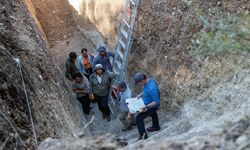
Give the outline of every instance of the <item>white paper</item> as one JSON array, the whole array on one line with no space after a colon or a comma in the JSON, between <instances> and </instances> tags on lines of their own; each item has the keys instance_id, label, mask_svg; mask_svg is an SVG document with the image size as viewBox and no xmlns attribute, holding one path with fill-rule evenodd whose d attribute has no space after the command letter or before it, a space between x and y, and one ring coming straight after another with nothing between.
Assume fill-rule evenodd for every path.
<instances>
[{"instance_id":1,"label":"white paper","mask_svg":"<svg viewBox=\"0 0 250 150\"><path fill-rule=\"evenodd\" d=\"M145 105L142 98L136 99L138 98L129 98L131 99L126 99L126 102L128 106L130 113L134 113L142 111L141 110L141 108L145 107Z\"/></svg>"}]
</instances>

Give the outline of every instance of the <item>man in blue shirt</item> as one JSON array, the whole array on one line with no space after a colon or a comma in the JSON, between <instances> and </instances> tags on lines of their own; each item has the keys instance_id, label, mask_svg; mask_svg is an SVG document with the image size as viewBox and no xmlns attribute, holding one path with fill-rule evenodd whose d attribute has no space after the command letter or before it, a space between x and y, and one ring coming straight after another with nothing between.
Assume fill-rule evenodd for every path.
<instances>
[{"instance_id":1,"label":"man in blue shirt","mask_svg":"<svg viewBox=\"0 0 250 150\"><path fill-rule=\"evenodd\" d=\"M145 107L141 108L141 112L136 116L136 122L137 126L140 136L139 135L139 140L143 139L147 139L148 137L146 130L145 131L144 119L149 116L152 118L152 126L146 129L150 132L155 131L161 130L160 129L158 118L157 111L160 105L160 91L156 82L154 79L148 78L147 77L145 74L141 73L136 73L134 77L135 84L138 84L144 86L144 89L142 93L137 96L138 98L141 97L142 97L143 101L144 101Z\"/></svg>"}]
</instances>

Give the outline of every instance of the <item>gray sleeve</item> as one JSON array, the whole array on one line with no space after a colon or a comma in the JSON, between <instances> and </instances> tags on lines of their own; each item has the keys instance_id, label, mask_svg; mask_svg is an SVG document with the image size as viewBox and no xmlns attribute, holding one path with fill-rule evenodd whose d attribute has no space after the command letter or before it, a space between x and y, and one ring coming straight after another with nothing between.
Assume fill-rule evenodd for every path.
<instances>
[{"instance_id":1,"label":"gray sleeve","mask_svg":"<svg viewBox=\"0 0 250 150\"><path fill-rule=\"evenodd\" d=\"M88 93L89 93L89 88L87 84L85 84L84 87L84 89L82 89Z\"/></svg>"},{"instance_id":2,"label":"gray sleeve","mask_svg":"<svg viewBox=\"0 0 250 150\"><path fill-rule=\"evenodd\" d=\"M75 81L72 85L72 90L75 90L76 88L76 86Z\"/></svg>"}]
</instances>

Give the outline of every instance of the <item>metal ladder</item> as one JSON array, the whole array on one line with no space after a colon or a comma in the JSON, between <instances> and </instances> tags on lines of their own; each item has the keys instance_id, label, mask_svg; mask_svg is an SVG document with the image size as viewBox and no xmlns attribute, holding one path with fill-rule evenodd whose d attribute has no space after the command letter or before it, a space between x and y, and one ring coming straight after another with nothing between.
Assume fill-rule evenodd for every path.
<instances>
[{"instance_id":1,"label":"metal ladder","mask_svg":"<svg viewBox=\"0 0 250 150\"><path fill-rule=\"evenodd\" d=\"M139 6L139 0L126 0L125 9L122 18L120 31L118 35L118 42L117 47L115 51L115 57L113 63L113 71L114 73L119 75L114 82L115 83L119 81L125 80L126 73L126 69L128 62L128 58L131 50L132 42L132 34L133 28L137 14L138 4ZM110 107L112 113L115 118L116 116L118 111L116 105L116 101L112 94L111 95L112 90L111 88L109 96L114 107Z\"/></svg>"}]
</instances>

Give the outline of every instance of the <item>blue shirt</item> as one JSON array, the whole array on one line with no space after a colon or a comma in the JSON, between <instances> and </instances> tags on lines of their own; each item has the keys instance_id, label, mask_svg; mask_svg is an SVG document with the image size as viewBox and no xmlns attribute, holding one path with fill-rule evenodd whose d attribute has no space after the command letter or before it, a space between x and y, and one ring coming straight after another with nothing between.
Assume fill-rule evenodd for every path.
<instances>
[{"instance_id":1,"label":"blue shirt","mask_svg":"<svg viewBox=\"0 0 250 150\"><path fill-rule=\"evenodd\" d=\"M147 84L145 85L144 86L143 94L142 96L144 103L146 106L152 102L154 102L157 104L153 107L148 108L150 109L153 108L157 108L155 109L159 108L160 104L160 91L158 86L155 80L151 79L149 79Z\"/></svg>"}]
</instances>

